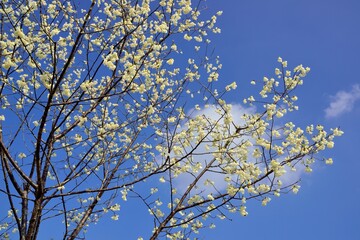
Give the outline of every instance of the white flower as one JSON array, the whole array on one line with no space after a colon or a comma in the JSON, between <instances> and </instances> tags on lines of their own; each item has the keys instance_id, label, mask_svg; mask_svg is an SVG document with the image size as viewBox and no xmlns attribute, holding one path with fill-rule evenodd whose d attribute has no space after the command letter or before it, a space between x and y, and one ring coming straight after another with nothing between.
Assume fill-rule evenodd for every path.
<instances>
[{"instance_id":1,"label":"white flower","mask_svg":"<svg viewBox=\"0 0 360 240\"><path fill-rule=\"evenodd\" d=\"M325 163L329 165L332 165L333 163L333 159L331 158L329 158L325 160Z\"/></svg>"},{"instance_id":2,"label":"white flower","mask_svg":"<svg viewBox=\"0 0 360 240\"><path fill-rule=\"evenodd\" d=\"M116 67L117 66L113 63L116 62L118 59L119 61L118 54L115 52L114 52L106 56L106 57L103 62L105 66L107 66L110 70L114 70Z\"/></svg>"},{"instance_id":3,"label":"white flower","mask_svg":"<svg viewBox=\"0 0 360 240\"><path fill-rule=\"evenodd\" d=\"M9 58L6 58L5 62L2 64L2 67L7 70L8 69L11 67L15 67L16 65L16 63L11 60L13 59Z\"/></svg>"},{"instance_id":4,"label":"white flower","mask_svg":"<svg viewBox=\"0 0 360 240\"><path fill-rule=\"evenodd\" d=\"M52 78L50 73L48 72L43 73L41 76L40 74L40 79L43 84L46 87L44 88L50 89L51 87L51 78Z\"/></svg>"},{"instance_id":5,"label":"white flower","mask_svg":"<svg viewBox=\"0 0 360 240\"><path fill-rule=\"evenodd\" d=\"M137 89L140 94L142 94L147 91L146 90L145 84L140 84L142 85L138 86L138 89Z\"/></svg>"},{"instance_id":6,"label":"white flower","mask_svg":"<svg viewBox=\"0 0 360 240\"><path fill-rule=\"evenodd\" d=\"M82 141L82 136L78 134L75 134L74 139L77 143L78 143Z\"/></svg>"},{"instance_id":7,"label":"white flower","mask_svg":"<svg viewBox=\"0 0 360 240\"><path fill-rule=\"evenodd\" d=\"M214 198L212 194L208 194L207 197L209 200L214 200Z\"/></svg>"},{"instance_id":8,"label":"white flower","mask_svg":"<svg viewBox=\"0 0 360 240\"><path fill-rule=\"evenodd\" d=\"M111 205L110 210L115 211L120 211L120 205L118 204L116 204L112 206Z\"/></svg>"},{"instance_id":9,"label":"white flower","mask_svg":"<svg viewBox=\"0 0 360 240\"><path fill-rule=\"evenodd\" d=\"M330 141L328 142L327 143L327 148L333 148L334 146L334 142Z\"/></svg>"},{"instance_id":10,"label":"white flower","mask_svg":"<svg viewBox=\"0 0 360 240\"><path fill-rule=\"evenodd\" d=\"M292 186L292 192L295 194L297 194L299 190L300 186L299 185L296 185Z\"/></svg>"},{"instance_id":11,"label":"white flower","mask_svg":"<svg viewBox=\"0 0 360 240\"><path fill-rule=\"evenodd\" d=\"M59 34L60 32L61 31L57 28L54 28L50 33L51 36L54 36Z\"/></svg>"},{"instance_id":12,"label":"white flower","mask_svg":"<svg viewBox=\"0 0 360 240\"><path fill-rule=\"evenodd\" d=\"M236 82L232 82L232 83L228 85L225 87L226 91L230 91L231 89L235 89L234 90L238 87L237 86Z\"/></svg>"},{"instance_id":13,"label":"white flower","mask_svg":"<svg viewBox=\"0 0 360 240\"><path fill-rule=\"evenodd\" d=\"M265 197L262 201L262 206L266 206L268 202L272 201L271 200L271 198L267 197Z\"/></svg>"},{"instance_id":14,"label":"white flower","mask_svg":"<svg viewBox=\"0 0 360 240\"><path fill-rule=\"evenodd\" d=\"M276 68L275 70L275 74L278 75L282 74L281 73L280 69Z\"/></svg>"},{"instance_id":15,"label":"white flower","mask_svg":"<svg viewBox=\"0 0 360 240\"><path fill-rule=\"evenodd\" d=\"M167 64L172 65L173 65L174 61L174 59L170 58L172 59L167 60Z\"/></svg>"},{"instance_id":16,"label":"white flower","mask_svg":"<svg viewBox=\"0 0 360 240\"><path fill-rule=\"evenodd\" d=\"M192 36L190 36L187 34L185 34L184 37L185 40L190 41L192 38Z\"/></svg>"},{"instance_id":17,"label":"white flower","mask_svg":"<svg viewBox=\"0 0 360 240\"><path fill-rule=\"evenodd\" d=\"M177 47L176 44L172 44L171 48L173 51L177 51Z\"/></svg>"},{"instance_id":18,"label":"white flower","mask_svg":"<svg viewBox=\"0 0 360 240\"><path fill-rule=\"evenodd\" d=\"M340 128L336 128L332 130L334 131L333 132L334 136L341 136L344 132L339 129Z\"/></svg>"},{"instance_id":19,"label":"white flower","mask_svg":"<svg viewBox=\"0 0 360 240\"><path fill-rule=\"evenodd\" d=\"M186 14L190 13L190 12L192 9L190 5L187 5L182 9L184 14Z\"/></svg>"},{"instance_id":20,"label":"white flower","mask_svg":"<svg viewBox=\"0 0 360 240\"><path fill-rule=\"evenodd\" d=\"M173 117L168 118L168 122L171 123L175 122L176 121L176 117L173 116Z\"/></svg>"},{"instance_id":21,"label":"white flower","mask_svg":"<svg viewBox=\"0 0 360 240\"><path fill-rule=\"evenodd\" d=\"M240 209L240 214L243 216L247 216L248 214L248 212L246 210L246 206L241 206Z\"/></svg>"}]
</instances>

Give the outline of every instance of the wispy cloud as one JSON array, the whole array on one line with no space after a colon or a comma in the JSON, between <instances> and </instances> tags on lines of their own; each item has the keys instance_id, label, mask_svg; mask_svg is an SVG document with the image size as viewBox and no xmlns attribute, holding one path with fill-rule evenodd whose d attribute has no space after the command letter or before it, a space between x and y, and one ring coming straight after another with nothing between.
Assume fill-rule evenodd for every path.
<instances>
[{"instance_id":1,"label":"wispy cloud","mask_svg":"<svg viewBox=\"0 0 360 240\"><path fill-rule=\"evenodd\" d=\"M337 117L352 110L356 101L360 99L360 84L355 84L350 91L340 91L336 93L336 95L331 97L331 102L329 107L325 109L326 118L332 118Z\"/></svg>"},{"instance_id":2,"label":"wispy cloud","mask_svg":"<svg viewBox=\"0 0 360 240\"><path fill-rule=\"evenodd\" d=\"M205 173L199 181L196 187L198 193L206 194L216 191L213 189L217 189L217 191L221 191L225 190L228 184L224 179L225 175L216 171L218 170L215 166L212 171ZM207 162L213 158L212 152L217 150L212 148L208 149L205 147L206 143L201 143L193 153L193 157L192 161L196 163L200 163L203 169L207 163ZM243 125L244 121L241 118L243 114L254 114L257 108L253 107L246 108L239 104L232 105L231 114L233 118L233 122L237 125ZM186 191L187 187L195 180L196 174L194 175L190 173L185 173L174 179L174 184L178 191L182 193ZM195 115L203 115L211 119L216 120L222 117L216 110L218 106L211 106L200 111ZM208 180L214 182L214 187L208 186L204 183ZM219 122L220 126L223 122L223 119ZM240 142L246 138L237 140Z\"/></svg>"},{"instance_id":3,"label":"wispy cloud","mask_svg":"<svg viewBox=\"0 0 360 240\"><path fill-rule=\"evenodd\" d=\"M222 171L217 167L213 167L212 170L205 173L198 182L193 192L200 193L201 195L205 195L219 191L220 192L226 190L228 183L225 179L225 174L221 173ZM201 164L201 169L203 169L209 160L213 158L212 152L217 150L212 148L205 148L206 143L201 143L193 153L192 162ZM287 172L279 178L283 183L284 187L290 185L298 181L305 172L305 166L300 163L296 165L296 172L292 171L290 167L284 166ZM244 121L240 118L244 114L249 114L251 115L256 113L256 108L254 107L246 108L239 104L234 104L232 107L231 114L236 125L243 125ZM180 174L173 182L179 193L184 193L189 185L197 178L197 174L189 173ZM199 111L196 115L203 115L212 119L217 119L221 117L219 113L216 110L216 105ZM255 140L249 136L244 136L239 139L234 140L234 144L238 144L243 140L248 140L254 144L255 144ZM252 153L255 147L249 147L248 162L254 162L257 160L252 157ZM214 185L210 186L205 184L208 180L212 181ZM270 183L268 179L264 179L261 183ZM236 181L237 176L233 174L233 180ZM219 124L223 124L221 120ZM282 161L285 159L277 159ZM188 152L191 149L187 149Z\"/></svg>"}]
</instances>

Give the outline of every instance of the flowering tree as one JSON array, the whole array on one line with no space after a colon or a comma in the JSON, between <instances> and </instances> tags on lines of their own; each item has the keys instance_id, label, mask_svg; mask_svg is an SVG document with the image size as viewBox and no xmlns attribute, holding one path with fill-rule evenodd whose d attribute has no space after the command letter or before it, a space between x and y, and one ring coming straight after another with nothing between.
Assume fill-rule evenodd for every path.
<instances>
[{"instance_id":1,"label":"flowering tree","mask_svg":"<svg viewBox=\"0 0 360 240\"><path fill-rule=\"evenodd\" d=\"M236 90L236 82L220 89L217 82L221 65L218 59L208 52L209 36L221 32L215 24L220 12L207 19L202 19L203 2L192 4L190 0L95 0L82 2L58 0L29 0L25 1L3 0L0 4L1 31L0 40L0 153L2 178L0 184L0 238L7 238L12 234L18 234L20 239L35 239L49 220L57 221L63 225L63 239L83 238L88 226L105 216L117 220L121 204L130 195L146 206L152 217L153 231L149 233L149 239L183 239L205 227L214 227L210 217L226 218L228 212L237 212L246 217L246 202L251 199L260 199L263 206L273 197L289 191L298 192L298 180L288 181L295 169L309 171L316 159L332 164L332 158L324 159L318 156L319 151L334 147L333 138L343 133L337 128L327 132L320 125L307 127L303 130L291 122L285 122L284 114L297 109L295 91L310 70L300 65L288 71L287 62L279 58L274 77L251 83L259 87L260 95L247 97L241 104L227 104L225 92Z\"/></svg>"}]
</instances>

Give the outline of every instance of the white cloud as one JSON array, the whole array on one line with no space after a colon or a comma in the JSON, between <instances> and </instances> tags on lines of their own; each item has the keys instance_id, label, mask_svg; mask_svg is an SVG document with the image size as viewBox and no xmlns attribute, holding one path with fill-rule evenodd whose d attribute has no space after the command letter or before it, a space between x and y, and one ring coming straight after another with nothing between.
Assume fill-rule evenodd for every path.
<instances>
[{"instance_id":1,"label":"white cloud","mask_svg":"<svg viewBox=\"0 0 360 240\"><path fill-rule=\"evenodd\" d=\"M214 186L217 190L222 191L226 189L228 183L224 179L224 175L221 173L217 173L215 168L213 172L211 171L205 173L200 180L197 185L197 191L203 194L208 194L215 191L211 186L205 187L206 179L215 182ZM245 122L240 118L245 114L254 114L256 111L255 107L246 108L239 104L232 104L231 114L233 118L233 122L237 125L241 125ZM204 167L208 161L212 159L213 157L211 153L212 150L206 150L205 143L198 145L197 149L193 152L194 156L193 161L200 163ZM194 181L196 176L189 173L183 173L178 177L174 179L174 183L179 192L185 192L188 186ZM220 114L215 111L218 106L211 106L200 111L195 114L198 115L202 115L206 116L211 119L215 120L221 118ZM220 124L224 121L221 119ZM238 140L241 141L241 139Z\"/></svg>"},{"instance_id":2,"label":"white cloud","mask_svg":"<svg viewBox=\"0 0 360 240\"><path fill-rule=\"evenodd\" d=\"M337 117L352 110L356 101L360 99L360 85L358 84L357 84L353 86L351 90L347 92L345 91L340 91L336 93L336 95L331 97L332 101L329 107L325 109L326 118L330 118Z\"/></svg>"},{"instance_id":3,"label":"white cloud","mask_svg":"<svg viewBox=\"0 0 360 240\"><path fill-rule=\"evenodd\" d=\"M193 192L201 193L201 195L205 195L216 192L216 190L222 192L227 188L228 184L224 179L225 175L215 166L211 171L206 172L197 183ZM301 163L296 164L296 172L292 171L288 166L284 166L287 172L279 178L283 182L283 186L288 186L298 181L305 172L305 166ZM199 145L193 153L193 163L200 163L205 168L206 163L214 157L211 152L215 149L206 149L205 143ZM241 118L242 114L247 114L251 115L256 113L256 108L254 107L246 108L239 104L232 105L231 115L233 116L233 120L236 125L240 126L244 124L244 122ZM173 180L174 185L178 190L179 193L184 193L189 185L194 181L198 174L183 173ZM204 115L212 119L217 119L221 117L216 111L216 105L199 111L196 115ZM249 136L245 136L235 141L234 144L239 143L244 140L249 140L253 143L256 141ZM208 179L214 183L213 187L204 185ZM249 154L248 159L249 162L257 161ZM262 182L268 184L270 180L265 178ZM249 153L253 153L254 147L250 147ZM236 181L236 176L234 175L234 181ZM278 159L281 161L284 159Z\"/></svg>"}]
</instances>

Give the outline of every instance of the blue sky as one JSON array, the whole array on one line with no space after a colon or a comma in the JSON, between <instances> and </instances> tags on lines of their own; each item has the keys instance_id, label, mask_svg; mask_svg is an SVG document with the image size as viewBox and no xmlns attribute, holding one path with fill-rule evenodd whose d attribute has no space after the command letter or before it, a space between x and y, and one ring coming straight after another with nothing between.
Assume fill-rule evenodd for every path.
<instances>
[{"instance_id":1,"label":"blue sky","mask_svg":"<svg viewBox=\"0 0 360 240\"><path fill-rule=\"evenodd\" d=\"M360 78L358 74L360 63L360 2L353 0L304 0L300 1L290 0L257 0L239 1L233 0L221 1L207 0L209 15L219 10L225 11L218 21L223 33L213 38L213 45L223 64L220 81L224 86L234 81L238 81L238 89L228 98L231 103L240 103L244 97L254 93L249 84L250 80L272 75L279 56L288 61L291 68L301 64L311 67L311 71L298 93L300 111L288 116L297 125L322 124L328 129L332 127L341 127L345 134L336 140L334 149L326 152L325 156L335 158L332 166L317 165L312 173L302 175L301 189L297 195L289 194L272 200L268 206L264 207L258 202L248 202L249 215L245 218L238 214L230 215L233 221L220 221L215 230L203 230L200 235L200 239L214 240L219 239L250 239L254 240L273 239L326 239L330 240L343 239L360 239L360 207L359 203L360 193L360 183L358 179L358 172L360 161L358 152L360 127L358 123L360 119ZM100 224L89 230L88 239L96 239L100 236L107 239L117 239L121 236L130 239L135 238L137 230L149 228L149 217L136 215L137 210L130 204L128 209L123 204L119 221ZM128 231L133 233L124 235Z\"/></svg>"},{"instance_id":2,"label":"blue sky","mask_svg":"<svg viewBox=\"0 0 360 240\"><path fill-rule=\"evenodd\" d=\"M360 63L360 2L356 0L240 0L207 0L208 14L221 10L225 11L217 22L223 33L212 38L215 53L220 56L223 66L219 83L225 86L236 80L239 88L228 96L229 102L240 103L242 99L254 93L249 83L253 79L261 80L264 75L272 75L279 56L288 61L291 68L301 64L311 67L311 72L298 92L300 112L290 114L290 120L299 125L322 123L326 128L339 127L346 133L340 138L336 139L335 148L324 154L335 159L333 166L316 165L312 174L302 174L301 189L297 195L289 194L272 200L266 207L262 207L261 203L248 201L248 217L241 217L239 213L229 216L233 220L219 222L215 230L202 230L199 238L208 240L223 239L231 240L244 239L260 240L265 239L326 239L330 240L345 239L360 239L360 205L358 204L360 196L360 182L357 177L360 167L360 158L356 148L360 146L360 127L358 123L360 119L360 78L358 74ZM137 231L151 231L151 217L136 214L145 210L139 205L124 203L121 210L119 221L104 221L90 229L86 239L136 239ZM53 234L52 230L45 233L46 239Z\"/></svg>"},{"instance_id":3,"label":"blue sky","mask_svg":"<svg viewBox=\"0 0 360 240\"><path fill-rule=\"evenodd\" d=\"M360 169L360 158L357 151L360 144L360 88L360 78L358 74L360 63L360 2L353 0L319 0L315 1L307 0L298 1L292 0L274 0L234 1L208 1L210 11L221 9L225 12L218 21L223 33L213 41L224 65L221 74L221 81L227 82L238 81L238 94L245 97L248 93L250 79L260 79L265 75L272 74L278 55L288 61L290 66L301 64L311 67L311 72L298 92L300 111L292 115L292 121L297 124L320 123L328 128L340 126L346 133L335 142L335 148L325 154L334 157L334 165L328 166L318 165L311 174L302 175L302 187L297 195L290 194L277 199L273 199L267 207L261 207L259 203L250 204L248 218L233 217L233 221L220 223L215 231L206 231L203 239L347 239L360 239L360 207L358 203L360 195L360 183L358 179L358 169ZM237 103L239 95L233 95L232 101Z\"/></svg>"}]
</instances>

